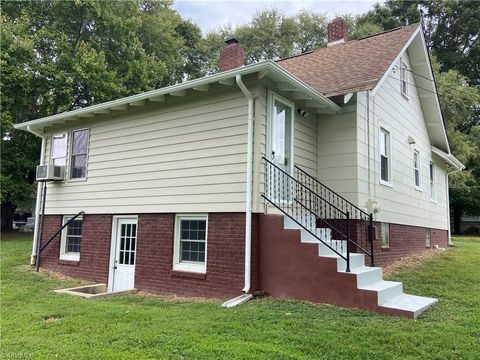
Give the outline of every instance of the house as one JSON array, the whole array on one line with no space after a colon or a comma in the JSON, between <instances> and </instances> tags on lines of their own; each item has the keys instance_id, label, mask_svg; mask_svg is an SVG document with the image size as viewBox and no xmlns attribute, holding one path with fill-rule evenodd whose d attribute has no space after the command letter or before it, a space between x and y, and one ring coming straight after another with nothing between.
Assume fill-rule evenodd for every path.
<instances>
[{"instance_id":1,"label":"house","mask_svg":"<svg viewBox=\"0 0 480 360\"><path fill-rule=\"evenodd\" d=\"M221 53L219 74L92 106L19 124L15 127L42 137L41 164L66 175L46 184L44 228L36 227L35 239L41 238L40 266L68 275L106 283L110 291L136 288L148 292L229 299L245 293L224 305L231 306L248 299L254 291L264 291L267 295L294 298L415 317L437 300L403 293L402 283L382 280L382 267L400 258L435 247L448 246L448 214L447 171L464 167L450 152L421 25L414 24L350 42L345 21L337 18L328 27L329 47L276 62L269 61L243 66L243 50L236 40L229 41Z\"/></svg>"}]
</instances>

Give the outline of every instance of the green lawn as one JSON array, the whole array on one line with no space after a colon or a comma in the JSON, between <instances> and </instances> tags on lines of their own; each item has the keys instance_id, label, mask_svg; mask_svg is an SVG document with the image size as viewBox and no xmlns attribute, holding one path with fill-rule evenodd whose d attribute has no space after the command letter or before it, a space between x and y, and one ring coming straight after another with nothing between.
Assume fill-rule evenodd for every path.
<instances>
[{"instance_id":1,"label":"green lawn","mask_svg":"<svg viewBox=\"0 0 480 360\"><path fill-rule=\"evenodd\" d=\"M1 243L1 359L190 359L235 358L277 359L296 358L317 359L480 359L480 238L458 238L455 242L456 247L415 269L395 274L394 279L403 281L406 291L414 294L439 297L439 303L417 320L406 319L304 302L268 299L256 300L232 309L222 309L219 302L178 301L132 295L116 298L90 301L66 295L54 295L51 290L72 286L75 282L58 280L34 273L27 265L31 248L31 239L24 237L5 236Z\"/></svg>"}]
</instances>

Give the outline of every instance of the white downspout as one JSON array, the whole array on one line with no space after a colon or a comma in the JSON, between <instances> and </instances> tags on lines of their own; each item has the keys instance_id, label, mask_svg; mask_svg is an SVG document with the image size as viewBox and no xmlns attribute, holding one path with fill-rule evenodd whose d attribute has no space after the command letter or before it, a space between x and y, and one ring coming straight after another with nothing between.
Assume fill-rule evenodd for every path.
<instances>
[{"instance_id":1,"label":"white downspout","mask_svg":"<svg viewBox=\"0 0 480 360\"><path fill-rule=\"evenodd\" d=\"M464 170L462 169L458 169L447 173L446 174L445 179L446 177L446 198L447 212L448 232L448 246L452 246L453 245L451 239L451 225L450 212L449 193L449 175Z\"/></svg>"},{"instance_id":2,"label":"white downspout","mask_svg":"<svg viewBox=\"0 0 480 360\"><path fill-rule=\"evenodd\" d=\"M34 233L33 238L32 251L30 263L31 265L35 264L36 242L37 244L39 228L40 210L42 195L42 191L41 184L39 181L37 184L37 189L35 211L35 218ZM34 131L28 125L27 131L41 138L42 139L41 148L40 161L40 165L44 165L46 143L44 134L41 134Z\"/></svg>"},{"instance_id":3,"label":"white downspout","mask_svg":"<svg viewBox=\"0 0 480 360\"><path fill-rule=\"evenodd\" d=\"M239 73L236 77L236 82L238 86L247 98L248 100L248 115L247 138L247 169L246 192L246 201L245 205L246 213L245 236L245 266L244 287L242 291L247 294L250 290L251 280L251 237L252 205L252 189L253 167L253 113L254 101L251 92L247 89L242 81L242 77Z\"/></svg>"}]
</instances>

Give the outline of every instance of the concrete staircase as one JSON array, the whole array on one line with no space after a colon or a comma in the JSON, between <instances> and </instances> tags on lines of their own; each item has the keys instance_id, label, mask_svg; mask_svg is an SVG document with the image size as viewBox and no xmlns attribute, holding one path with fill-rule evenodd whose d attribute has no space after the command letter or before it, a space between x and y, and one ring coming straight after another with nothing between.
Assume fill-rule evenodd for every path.
<instances>
[{"instance_id":1,"label":"concrete staircase","mask_svg":"<svg viewBox=\"0 0 480 360\"><path fill-rule=\"evenodd\" d=\"M299 221L300 225L288 217L284 215L284 230L296 230L300 231L300 239L302 244L318 244L318 255L320 258L336 260L337 268L337 273L355 277L356 290L375 294L377 301L374 311L399 315L416 318L427 309L438 302L438 299L405 294L403 291L403 286L401 282L387 281L383 279L383 275L382 268L376 267L365 266L365 259L364 254L356 253L350 253L350 272L346 273L346 261L340 256L332 250L332 248L344 256L346 256L346 241L336 240L332 239L331 233L330 229L322 228L316 228L316 222L314 218L306 218ZM319 241L312 233L322 240L325 244Z\"/></svg>"}]
</instances>

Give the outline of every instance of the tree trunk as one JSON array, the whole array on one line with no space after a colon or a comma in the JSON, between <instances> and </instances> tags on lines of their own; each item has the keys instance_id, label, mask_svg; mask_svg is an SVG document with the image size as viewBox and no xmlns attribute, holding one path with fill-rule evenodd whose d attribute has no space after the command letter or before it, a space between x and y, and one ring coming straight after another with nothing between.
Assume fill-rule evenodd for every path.
<instances>
[{"instance_id":1,"label":"tree trunk","mask_svg":"<svg viewBox=\"0 0 480 360\"><path fill-rule=\"evenodd\" d=\"M457 235L459 235L461 232L461 218L463 211L462 207L458 205L455 205L453 209L454 226L454 230L453 233Z\"/></svg>"},{"instance_id":2,"label":"tree trunk","mask_svg":"<svg viewBox=\"0 0 480 360\"><path fill-rule=\"evenodd\" d=\"M1 206L1 231L4 232L12 231L13 220L13 216L15 212L16 208L16 206L10 203L2 203Z\"/></svg>"}]
</instances>

